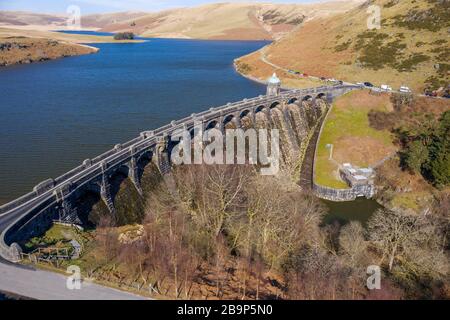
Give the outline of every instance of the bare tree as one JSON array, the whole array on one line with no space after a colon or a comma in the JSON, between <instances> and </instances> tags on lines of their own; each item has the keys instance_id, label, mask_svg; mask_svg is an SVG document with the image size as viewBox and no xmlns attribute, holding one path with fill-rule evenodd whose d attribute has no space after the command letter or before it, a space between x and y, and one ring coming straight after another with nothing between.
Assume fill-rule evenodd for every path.
<instances>
[{"instance_id":1,"label":"bare tree","mask_svg":"<svg viewBox=\"0 0 450 320\"><path fill-rule=\"evenodd\" d=\"M448 258L444 251L443 242L443 236L432 222L423 215L412 215L380 208L370 220L368 224L369 237L374 246L378 248L382 254L382 262L386 257L388 260L388 268L391 271L396 261L400 261L403 268L406 267L410 270L420 270L420 273L424 272L437 274L446 273L448 269Z\"/></svg>"},{"instance_id":2,"label":"bare tree","mask_svg":"<svg viewBox=\"0 0 450 320\"><path fill-rule=\"evenodd\" d=\"M96 241L102 255L105 264L109 263L117 256L118 252L119 244L116 231L114 228L114 220L110 215L106 215L101 217L98 226L98 231L96 237Z\"/></svg>"},{"instance_id":3,"label":"bare tree","mask_svg":"<svg viewBox=\"0 0 450 320\"><path fill-rule=\"evenodd\" d=\"M345 258L344 259L351 267L355 268L363 264L366 259L367 249L368 244L365 239L364 235L365 231L360 222L353 221L342 227L339 238L339 242L341 251Z\"/></svg>"}]
</instances>

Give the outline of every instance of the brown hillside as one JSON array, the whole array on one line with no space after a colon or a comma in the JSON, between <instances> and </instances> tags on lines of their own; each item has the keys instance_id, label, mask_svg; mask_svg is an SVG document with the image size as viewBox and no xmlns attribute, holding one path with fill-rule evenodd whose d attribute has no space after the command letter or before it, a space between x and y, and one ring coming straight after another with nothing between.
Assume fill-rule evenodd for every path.
<instances>
[{"instance_id":1,"label":"brown hillside","mask_svg":"<svg viewBox=\"0 0 450 320\"><path fill-rule=\"evenodd\" d=\"M189 8L182 8L153 13L137 18L106 26L101 30L114 32L121 31L132 31L137 34L149 37L167 37L209 39L246 39L250 40L277 39L294 29L306 20L344 12L362 1L360 0L346 0L326 3L302 5L298 4L274 4L218 3Z\"/></svg>"},{"instance_id":2,"label":"brown hillside","mask_svg":"<svg viewBox=\"0 0 450 320\"><path fill-rule=\"evenodd\" d=\"M266 56L269 61L284 68L298 70L312 75L330 77L354 82L369 81L379 85L385 83L389 84L394 88L404 84L418 91L422 91L427 86L437 87L448 85L449 79L448 59L449 51L447 30L450 25L450 0L375 0L369 1L346 13L329 18L321 18L306 22L298 29L266 49ZM381 9L381 29L368 30L367 23L369 15L367 11L370 5L378 5ZM261 54L258 52L241 59L241 63L245 63L255 70Z\"/></svg>"}]
</instances>

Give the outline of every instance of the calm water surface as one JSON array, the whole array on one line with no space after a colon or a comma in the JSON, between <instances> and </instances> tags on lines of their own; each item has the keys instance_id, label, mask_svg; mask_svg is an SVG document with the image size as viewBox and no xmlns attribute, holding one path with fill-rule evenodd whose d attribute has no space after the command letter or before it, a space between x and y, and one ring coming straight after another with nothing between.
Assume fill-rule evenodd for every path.
<instances>
[{"instance_id":1,"label":"calm water surface","mask_svg":"<svg viewBox=\"0 0 450 320\"><path fill-rule=\"evenodd\" d=\"M264 93L265 87L239 76L233 69L233 59L259 49L268 42L258 41L208 41L154 39L144 43L116 44L95 44L101 51L97 54L79 56L28 65L13 66L0 69L0 203L6 202L29 191L39 182L59 175L81 163L84 159L93 157L111 148L114 144L123 142L136 136L142 131L156 128L176 119L219 105Z\"/></svg>"},{"instance_id":2,"label":"calm water surface","mask_svg":"<svg viewBox=\"0 0 450 320\"><path fill-rule=\"evenodd\" d=\"M360 221L364 226L377 209L379 209L383 207L374 200L362 198L357 198L356 200L347 202L334 202L326 200L322 200L325 204L329 210L328 214L324 216L323 222L326 224L338 223L341 225L345 224L350 221Z\"/></svg>"}]
</instances>

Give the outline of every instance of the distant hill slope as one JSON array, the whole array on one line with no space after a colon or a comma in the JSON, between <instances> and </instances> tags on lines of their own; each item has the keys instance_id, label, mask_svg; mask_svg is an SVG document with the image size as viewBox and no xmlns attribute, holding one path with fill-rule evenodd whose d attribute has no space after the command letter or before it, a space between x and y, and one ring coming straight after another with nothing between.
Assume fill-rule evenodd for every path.
<instances>
[{"instance_id":1,"label":"distant hill slope","mask_svg":"<svg viewBox=\"0 0 450 320\"><path fill-rule=\"evenodd\" d=\"M60 14L45 14L17 11L0 11L0 26L7 27L15 27L28 28L36 27L39 29L55 30L53 29L64 29L67 25L67 16ZM117 13L87 15L82 15L81 20L81 28L96 29L102 28L108 25L136 18L147 15L147 13L139 12L121 12Z\"/></svg>"},{"instance_id":2,"label":"distant hill slope","mask_svg":"<svg viewBox=\"0 0 450 320\"><path fill-rule=\"evenodd\" d=\"M103 28L112 24L115 24L139 18L147 15L147 13L141 12L117 12L119 13L100 14L82 15L81 19L81 23L82 27L89 28Z\"/></svg>"},{"instance_id":3,"label":"distant hill slope","mask_svg":"<svg viewBox=\"0 0 450 320\"><path fill-rule=\"evenodd\" d=\"M154 13L132 12L123 12L104 14L82 15L81 20L81 27L85 29L95 29L108 32L116 32L131 31L141 36L154 37L210 39L224 39L247 40L277 39L299 26L302 22L319 17L324 17L344 12L354 7L363 0L330 0L330 2L311 4L271 4L249 3L217 3L191 7L172 9ZM31 28L51 30L66 28L66 17L62 15L36 14L27 12L0 11L0 26L20 28Z\"/></svg>"},{"instance_id":4,"label":"distant hill slope","mask_svg":"<svg viewBox=\"0 0 450 320\"><path fill-rule=\"evenodd\" d=\"M132 31L137 34L150 37L168 37L210 39L246 39L258 40L279 38L299 25L305 20L318 17L322 17L346 11L354 6L362 0L340 1L305 5L293 4L221 3L209 4L191 8L182 8L153 13L137 18L106 26L102 31Z\"/></svg>"},{"instance_id":5,"label":"distant hill slope","mask_svg":"<svg viewBox=\"0 0 450 320\"><path fill-rule=\"evenodd\" d=\"M429 86L435 88L449 84L449 68L448 59L450 55L448 40L448 30L450 26L450 0L375 0L366 2L346 13L327 18L317 19L307 22L300 28L280 40L265 48L265 56L268 61L282 67L301 71L312 75L330 77L350 81L369 81L379 85L386 83L398 88L402 83L420 91ZM246 65L251 75L258 75L258 69L265 68L261 62L261 51L240 59L240 63ZM370 5L378 5L381 9L381 29L368 30L367 23L369 15L367 11Z\"/></svg>"},{"instance_id":6,"label":"distant hill slope","mask_svg":"<svg viewBox=\"0 0 450 320\"><path fill-rule=\"evenodd\" d=\"M67 19L60 15L54 15L33 13L29 12L13 11L0 11L0 25L15 26L40 25L61 25L65 23Z\"/></svg>"}]
</instances>

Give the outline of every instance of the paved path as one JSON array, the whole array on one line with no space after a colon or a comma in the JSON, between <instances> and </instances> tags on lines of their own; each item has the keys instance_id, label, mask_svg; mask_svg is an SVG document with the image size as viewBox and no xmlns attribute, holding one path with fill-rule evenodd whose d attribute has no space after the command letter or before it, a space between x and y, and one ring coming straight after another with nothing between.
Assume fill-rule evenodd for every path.
<instances>
[{"instance_id":1,"label":"paved path","mask_svg":"<svg viewBox=\"0 0 450 320\"><path fill-rule=\"evenodd\" d=\"M61 274L41 270L37 270L30 267L20 266L2 261L0 261L0 291L10 292L30 298L42 300L145 300L145 297L140 296L91 283L83 283L80 290L69 290L66 286L67 277Z\"/></svg>"}]
</instances>

